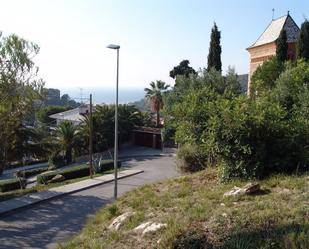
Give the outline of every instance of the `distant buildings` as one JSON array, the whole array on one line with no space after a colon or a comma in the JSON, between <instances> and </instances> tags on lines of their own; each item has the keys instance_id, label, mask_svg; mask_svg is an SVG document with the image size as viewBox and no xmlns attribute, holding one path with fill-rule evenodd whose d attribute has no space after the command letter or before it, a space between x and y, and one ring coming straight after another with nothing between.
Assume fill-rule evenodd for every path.
<instances>
[{"instance_id":1,"label":"distant buildings","mask_svg":"<svg viewBox=\"0 0 309 249\"><path fill-rule=\"evenodd\" d=\"M299 35L300 29L292 18L288 13L287 15L271 21L271 22L266 29L253 45L248 48L247 49L250 55L250 64L248 86L248 94L250 91L250 83L252 75L259 65L264 64L262 63L267 60L272 56L276 55L276 42L279 37L281 30L283 29L287 32L288 52L288 59L296 59L296 45Z\"/></svg>"}]
</instances>

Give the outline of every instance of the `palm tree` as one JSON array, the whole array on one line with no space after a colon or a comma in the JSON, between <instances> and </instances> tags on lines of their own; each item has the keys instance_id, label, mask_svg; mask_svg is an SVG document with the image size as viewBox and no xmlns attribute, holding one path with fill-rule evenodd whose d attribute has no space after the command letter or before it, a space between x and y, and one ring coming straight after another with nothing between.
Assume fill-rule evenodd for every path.
<instances>
[{"instance_id":1,"label":"palm tree","mask_svg":"<svg viewBox=\"0 0 309 249\"><path fill-rule=\"evenodd\" d=\"M77 144L78 132L77 126L75 126L72 122L68 121L64 121L57 127L56 132L56 139L58 144L61 148L61 150L65 151L65 158L66 164L70 164L72 161L72 151L76 145Z\"/></svg>"},{"instance_id":2,"label":"palm tree","mask_svg":"<svg viewBox=\"0 0 309 249\"><path fill-rule=\"evenodd\" d=\"M160 118L159 113L161 108L162 110L163 106L163 92L167 90L170 86L168 85L164 82L160 80L155 81L157 82L151 82L150 84L151 88L145 88L144 90L146 93L145 97L150 101L152 110L156 112L156 124L157 128L159 126Z\"/></svg>"}]
</instances>

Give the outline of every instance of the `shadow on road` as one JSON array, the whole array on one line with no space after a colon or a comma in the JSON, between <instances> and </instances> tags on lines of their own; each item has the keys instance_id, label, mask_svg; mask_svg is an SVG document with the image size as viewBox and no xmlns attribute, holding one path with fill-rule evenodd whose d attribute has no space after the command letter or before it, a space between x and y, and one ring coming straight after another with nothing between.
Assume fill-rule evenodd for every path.
<instances>
[{"instance_id":1,"label":"shadow on road","mask_svg":"<svg viewBox=\"0 0 309 249\"><path fill-rule=\"evenodd\" d=\"M48 244L52 241L50 240L57 235L57 241L62 238L65 239L74 234L82 228L90 214L94 214L98 208L109 202L109 200L96 197L75 195L76 196L68 196L63 199L55 200L50 203L45 203L33 208L20 213L15 214L0 220L0 248L48 248Z\"/></svg>"}]
</instances>

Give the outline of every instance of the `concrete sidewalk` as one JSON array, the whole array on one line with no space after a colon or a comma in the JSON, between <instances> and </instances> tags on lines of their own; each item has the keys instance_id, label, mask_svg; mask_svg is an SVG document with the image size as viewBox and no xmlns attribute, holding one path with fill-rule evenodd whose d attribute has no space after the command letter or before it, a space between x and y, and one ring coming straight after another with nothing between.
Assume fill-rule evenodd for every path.
<instances>
[{"instance_id":1,"label":"concrete sidewalk","mask_svg":"<svg viewBox=\"0 0 309 249\"><path fill-rule=\"evenodd\" d=\"M93 187L106 183L110 182L114 180L114 174L108 174L102 176L91 179L89 179L74 183L58 187L53 188L35 193L26 195L21 197L15 198L5 201L0 202L0 217L7 215L19 209L22 209L44 201L45 201L64 195L73 193ZM120 179L142 173L143 170L128 169L123 171L118 172L118 178L116 179Z\"/></svg>"}]
</instances>

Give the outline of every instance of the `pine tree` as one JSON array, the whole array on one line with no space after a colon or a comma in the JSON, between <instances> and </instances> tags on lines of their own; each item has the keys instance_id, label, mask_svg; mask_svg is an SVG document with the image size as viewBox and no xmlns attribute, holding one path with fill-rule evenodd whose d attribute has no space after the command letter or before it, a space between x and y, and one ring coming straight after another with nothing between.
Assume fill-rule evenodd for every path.
<instances>
[{"instance_id":1,"label":"pine tree","mask_svg":"<svg viewBox=\"0 0 309 249\"><path fill-rule=\"evenodd\" d=\"M221 57L221 44L220 46L221 32L217 30L219 29L218 28L215 22L211 32L211 38L209 51L208 58L208 65L207 69L209 72L211 68L215 68L216 70L221 72L222 68Z\"/></svg>"},{"instance_id":2,"label":"pine tree","mask_svg":"<svg viewBox=\"0 0 309 249\"><path fill-rule=\"evenodd\" d=\"M285 30L283 28L280 33L279 37L276 43L276 56L278 60L279 61L284 62L287 58L288 47L287 40L287 34Z\"/></svg>"},{"instance_id":3,"label":"pine tree","mask_svg":"<svg viewBox=\"0 0 309 249\"><path fill-rule=\"evenodd\" d=\"M304 20L306 21L301 25L301 28L298 42L297 47L297 57L299 58L303 58L307 60L309 60L309 24L308 20Z\"/></svg>"}]
</instances>

